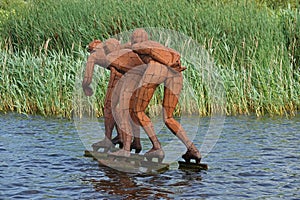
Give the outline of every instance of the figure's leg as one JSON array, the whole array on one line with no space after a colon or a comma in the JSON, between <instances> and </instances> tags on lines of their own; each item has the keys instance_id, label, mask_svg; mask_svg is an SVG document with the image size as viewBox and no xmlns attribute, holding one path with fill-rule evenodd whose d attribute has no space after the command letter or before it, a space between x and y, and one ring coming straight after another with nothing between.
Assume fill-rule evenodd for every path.
<instances>
[{"instance_id":1,"label":"figure's leg","mask_svg":"<svg viewBox=\"0 0 300 200\"><path fill-rule=\"evenodd\" d=\"M165 82L164 95L163 104L164 112L163 110L164 121L166 125L183 143L186 146L187 150L186 154L183 155L183 157L186 162L190 162L190 159L195 159L196 163L199 163L201 158L201 154L195 146L190 140L187 136L187 135L180 123L173 118L173 113L178 103L179 96L182 88L183 79L181 73L172 71L170 70L171 75L169 76Z\"/></svg>"},{"instance_id":2,"label":"figure's leg","mask_svg":"<svg viewBox=\"0 0 300 200\"><path fill-rule=\"evenodd\" d=\"M118 77L116 71L113 69L111 69L111 73L107 91L105 99L104 108L104 113L105 131L105 135L107 139L111 140L112 134L113 129L115 125L115 120L112 113L112 94L118 81L119 81L120 77Z\"/></svg>"},{"instance_id":3,"label":"figure's leg","mask_svg":"<svg viewBox=\"0 0 300 200\"><path fill-rule=\"evenodd\" d=\"M139 123L143 128L147 134L153 146L151 150L144 155L148 157L157 157L161 161L164 157L164 153L159 142L157 137L152 123L149 117L144 113L158 85L164 81L167 74L167 68L164 66L156 62L150 62L140 82L139 88L138 88L136 96L136 100L134 108L134 113Z\"/></svg>"},{"instance_id":4,"label":"figure's leg","mask_svg":"<svg viewBox=\"0 0 300 200\"><path fill-rule=\"evenodd\" d=\"M140 138L140 126L137 121L137 120L134 119L135 115L133 113L133 107L135 103L135 92L134 92L130 100L129 110L130 118L128 119L126 119L130 121L131 130L133 134L133 140L130 147L130 151L134 149L136 154L140 153L142 149ZM120 110L122 109L118 108L115 114L116 121L120 123L117 123L116 122L116 127L118 131L119 134L113 139L112 138L112 143L115 144L119 144L120 148L123 148L123 138L122 138L125 133L123 130L121 130L124 129L124 123L122 127L122 129L119 127L118 124L121 125L122 121L121 120L122 117L120 116L122 111ZM126 117L126 113L125 114L125 118L127 118L128 118L128 116ZM130 124L125 124L125 126L129 125ZM124 111L123 112L128 112L126 111L122 110ZM140 79L139 77L137 80Z\"/></svg>"},{"instance_id":5,"label":"figure's leg","mask_svg":"<svg viewBox=\"0 0 300 200\"><path fill-rule=\"evenodd\" d=\"M121 93L119 101L119 111L120 117L118 123L121 130L122 130L123 146L122 150L119 151L114 153L116 155L126 156L130 156L130 148L132 140L132 130L129 117L130 117L129 110L129 104L132 93L131 94L130 89L123 87ZM126 79L125 84L130 86L134 83L134 79Z\"/></svg>"},{"instance_id":6,"label":"figure's leg","mask_svg":"<svg viewBox=\"0 0 300 200\"><path fill-rule=\"evenodd\" d=\"M136 68L135 68L126 73L119 83L123 88L117 94L113 94L113 99L118 98L119 106L115 113L118 117L117 123L122 131L123 145L122 150L112 153L113 155L122 156L130 156L130 150L134 148L138 154L141 150L141 146L139 137L139 126L133 123L130 112L131 112L134 99L133 96L137 86L143 74L145 67L141 66ZM135 138L132 144L132 133L134 133Z\"/></svg>"},{"instance_id":7,"label":"figure's leg","mask_svg":"<svg viewBox=\"0 0 300 200\"><path fill-rule=\"evenodd\" d=\"M134 138L130 148L131 150L135 149L135 153L140 153L142 149L141 143L140 140L140 127L138 123L138 121L134 114L133 110L134 104L135 106L136 91L134 91L132 96L130 100L129 112L131 121L131 125Z\"/></svg>"},{"instance_id":8,"label":"figure's leg","mask_svg":"<svg viewBox=\"0 0 300 200\"><path fill-rule=\"evenodd\" d=\"M112 135L113 127L114 129L115 121L112 112L112 104L111 100L112 96L112 93L116 84L120 77L119 77L115 71L116 70L111 70L110 77L105 98L104 109L104 118L105 132L105 136L104 140L97 142L92 145L94 151L96 151L100 148L103 147L104 149L104 151L109 151L108 150L112 145L111 139Z\"/></svg>"},{"instance_id":9,"label":"figure's leg","mask_svg":"<svg viewBox=\"0 0 300 200\"><path fill-rule=\"evenodd\" d=\"M120 111L118 107L119 102L119 98L122 87L124 83L123 75L121 73L117 72L115 68L111 67L111 72L116 74L116 76L118 76L117 80L114 84L114 86L111 92L111 96L110 98L111 102L110 103L111 111L111 115L113 116L117 132L117 136L112 139L112 143L115 145L118 144L119 146L119 148L123 148L123 132L118 123L115 123L120 121Z\"/></svg>"}]
</instances>

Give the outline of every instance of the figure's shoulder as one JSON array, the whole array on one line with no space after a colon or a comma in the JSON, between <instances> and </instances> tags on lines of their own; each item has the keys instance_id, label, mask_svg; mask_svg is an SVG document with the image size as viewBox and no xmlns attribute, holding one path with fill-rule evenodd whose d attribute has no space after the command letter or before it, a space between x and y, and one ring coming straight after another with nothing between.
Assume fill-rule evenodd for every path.
<instances>
[{"instance_id":1,"label":"figure's shoulder","mask_svg":"<svg viewBox=\"0 0 300 200\"><path fill-rule=\"evenodd\" d=\"M168 52L173 55L180 56L180 53L175 50L165 46L158 42L150 40L146 41L145 41L132 45L133 52L134 51L141 54L146 54L151 56L153 51L157 52L158 53L163 53Z\"/></svg>"},{"instance_id":2,"label":"figure's shoulder","mask_svg":"<svg viewBox=\"0 0 300 200\"><path fill-rule=\"evenodd\" d=\"M130 54L135 54L131 49L125 48L124 49L120 49L115 51L113 51L108 54L107 55L108 58L116 58L121 56L125 54L127 55Z\"/></svg>"},{"instance_id":3,"label":"figure's shoulder","mask_svg":"<svg viewBox=\"0 0 300 200\"><path fill-rule=\"evenodd\" d=\"M115 51L108 54L107 56L107 60L111 66L115 67L115 68L124 72L126 72L133 68L144 64L140 57L130 49L122 49Z\"/></svg>"},{"instance_id":4,"label":"figure's shoulder","mask_svg":"<svg viewBox=\"0 0 300 200\"><path fill-rule=\"evenodd\" d=\"M131 42L128 42L120 45L120 49L131 49Z\"/></svg>"},{"instance_id":5,"label":"figure's shoulder","mask_svg":"<svg viewBox=\"0 0 300 200\"><path fill-rule=\"evenodd\" d=\"M133 45L132 46L132 50L135 52L140 55L146 55L159 62L170 67L180 65L180 53L175 50L165 46L158 42L149 40L137 43Z\"/></svg>"}]
</instances>

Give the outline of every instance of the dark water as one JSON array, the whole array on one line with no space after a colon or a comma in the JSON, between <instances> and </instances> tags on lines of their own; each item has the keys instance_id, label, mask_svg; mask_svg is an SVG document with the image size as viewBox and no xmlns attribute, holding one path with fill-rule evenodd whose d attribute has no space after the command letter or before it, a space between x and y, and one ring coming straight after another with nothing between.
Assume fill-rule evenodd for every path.
<instances>
[{"instance_id":1,"label":"dark water","mask_svg":"<svg viewBox=\"0 0 300 200\"><path fill-rule=\"evenodd\" d=\"M222 134L213 150L204 158L203 162L208 163L210 167L208 171L195 172L178 170L175 164L171 165L171 169L161 174L131 174L119 172L104 167L100 167L90 159L83 157L84 146L79 137L73 122L60 119L53 119L13 114L1 114L0 119L0 199L146 199L277 199L300 199L300 116L289 120L282 118L227 117ZM201 122L205 125L209 119L204 118ZM196 137L196 142L201 143L201 138Z\"/></svg>"}]
</instances>

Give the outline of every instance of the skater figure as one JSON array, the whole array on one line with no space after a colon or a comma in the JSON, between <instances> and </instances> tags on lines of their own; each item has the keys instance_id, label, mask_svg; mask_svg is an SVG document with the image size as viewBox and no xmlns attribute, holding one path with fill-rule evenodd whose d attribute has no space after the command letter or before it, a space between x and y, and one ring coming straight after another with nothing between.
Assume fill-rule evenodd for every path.
<instances>
[{"instance_id":1,"label":"skater figure","mask_svg":"<svg viewBox=\"0 0 300 200\"><path fill-rule=\"evenodd\" d=\"M120 124L120 137L123 144L123 148L112 155L129 157L132 137L133 128L136 122L142 126L152 143L153 147L144 155L150 159L157 157L161 162L164 157L164 153L155 133L151 119L144 113L158 85L164 84L163 115L164 121L166 125L183 143L187 147L187 152L182 156L186 162L190 162L191 159L195 159L196 163L200 163L201 155L195 145L190 141L181 125L173 117L173 113L178 102L183 83L182 72L186 68L181 66L179 53L154 41L149 41L147 32L142 29L138 29L133 32L131 43L131 49L120 49L119 44L101 46L102 43L96 46L94 52L89 56L84 79L82 85L86 95L92 95L92 90L87 86L91 83L94 65L98 64L111 70L112 77L110 81L109 92L106 105L108 120L110 125L105 133L107 139L111 141L111 131L115 122L110 111L115 110L117 120ZM98 150L97 148L108 141L107 140L93 145L94 149ZM134 140L140 142L136 136ZM118 84L121 79L123 84ZM114 82L115 78L118 81Z\"/></svg>"}]
</instances>

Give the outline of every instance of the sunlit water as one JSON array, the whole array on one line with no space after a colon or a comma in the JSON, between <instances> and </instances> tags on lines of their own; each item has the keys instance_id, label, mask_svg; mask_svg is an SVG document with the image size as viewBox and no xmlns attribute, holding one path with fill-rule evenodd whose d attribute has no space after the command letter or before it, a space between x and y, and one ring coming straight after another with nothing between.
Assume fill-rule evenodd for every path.
<instances>
[{"instance_id":1,"label":"sunlit water","mask_svg":"<svg viewBox=\"0 0 300 200\"><path fill-rule=\"evenodd\" d=\"M129 174L103 167L99 167L96 162L89 158L83 157L85 147L81 141L73 122L68 120L19 115L15 114L0 114L0 199L83 199L190 199L300 199L300 116L292 119L279 118L227 117L224 126L221 136L214 148L202 161L210 166L208 171L196 172L178 170L176 164L172 164L170 170L160 174ZM201 147L201 137L196 135L195 143ZM208 123L209 118L204 118L199 121L204 126Z\"/></svg>"}]
</instances>

